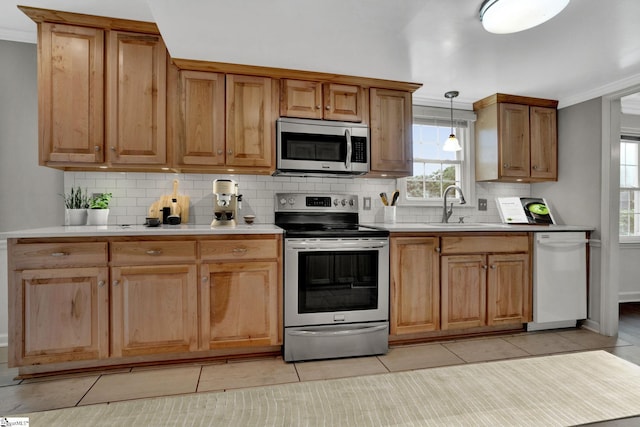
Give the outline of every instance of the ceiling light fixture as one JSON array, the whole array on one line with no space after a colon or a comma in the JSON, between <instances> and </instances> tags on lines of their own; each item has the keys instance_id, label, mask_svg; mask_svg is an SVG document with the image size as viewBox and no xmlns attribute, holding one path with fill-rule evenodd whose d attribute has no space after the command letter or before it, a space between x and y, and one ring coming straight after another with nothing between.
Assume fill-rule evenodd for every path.
<instances>
[{"instance_id":1,"label":"ceiling light fixture","mask_svg":"<svg viewBox=\"0 0 640 427\"><path fill-rule=\"evenodd\" d=\"M459 95L459 91L449 91L444 94L446 98L450 99L451 105L450 109L451 113L451 133L445 143L444 142L443 151L459 151L463 148L460 145L458 140L455 135L453 131L454 124L453 117L453 99Z\"/></svg>"},{"instance_id":2,"label":"ceiling light fixture","mask_svg":"<svg viewBox=\"0 0 640 427\"><path fill-rule=\"evenodd\" d=\"M480 19L485 29L489 32L497 34L505 34L519 32L539 25L549 20L561 12L568 4L570 0L485 0L480 7Z\"/></svg>"}]
</instances>

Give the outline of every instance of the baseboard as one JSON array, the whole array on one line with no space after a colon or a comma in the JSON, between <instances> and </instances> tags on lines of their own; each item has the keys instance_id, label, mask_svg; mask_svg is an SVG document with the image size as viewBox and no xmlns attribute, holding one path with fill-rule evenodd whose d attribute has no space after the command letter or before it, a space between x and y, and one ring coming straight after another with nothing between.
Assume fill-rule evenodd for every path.
<instances>
[{"instance_id":1,"label":"baseboard","mask_svg":"<svg viewBox=\"0 0 640 427\"><path fill-rule=\"evenodd\" d=\"M587 320L582 321L581 328L586 329L596 333L600 333L600 326L599 322L594 321L590 319L585 319Z\"/></svg>"},{"instance_id":2,"label":"baseboard","mask_svg":"<svg viewBox=\"0 0 640 427\"><path fill-rule=\"evenodd\" d=\"M8 347L8 334L0 334L0 347Z\"/></svg>"}]
</instances>

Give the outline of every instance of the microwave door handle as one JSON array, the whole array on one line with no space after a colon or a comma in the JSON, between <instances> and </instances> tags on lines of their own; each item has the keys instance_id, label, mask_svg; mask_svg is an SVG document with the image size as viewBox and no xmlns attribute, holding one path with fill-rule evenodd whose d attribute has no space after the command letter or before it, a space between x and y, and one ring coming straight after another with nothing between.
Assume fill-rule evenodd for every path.
<instances>
[{"instance_id":1,"label":"microwave door handle","mask_svg":"<svg viewBox=\"0 0 640 427\"><path fill-rule=\"evenodd\" d=\"M347 145L347 149L345 163L345 167L347 171L351 171L352 145L350 129L346 129L345 132L346 141Z\"/></svg>"}]
</instances>

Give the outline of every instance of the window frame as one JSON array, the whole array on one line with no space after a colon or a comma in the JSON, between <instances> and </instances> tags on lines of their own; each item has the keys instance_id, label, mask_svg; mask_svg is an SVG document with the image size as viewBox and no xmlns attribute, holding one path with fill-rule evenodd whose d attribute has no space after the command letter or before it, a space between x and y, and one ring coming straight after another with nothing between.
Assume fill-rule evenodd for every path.
<instances>
[{"instance_id":1,"label":"window frame","mask_svg":"<svg viewBox=\"0 0 640 427\"><path fill-rule=\"evenodd\" d=\"M462 145L463 159L460 165L461 173L461 187L466 201L466 205L458 205L463 208L475 208L476 204L475 191L475 144L474 140L476 115L473 111L453 109L454 123L464 121L468 123L466 127L454 127L455 133ZM413 117L412 124L422 124L426 121L438 121L447 126L451 125L451 112L449 108L436 107L413 105ZM444 201L442 197L425 200L407 199L407 181L409 177L397 178L397 185L400 191L399 205L406 206L435 207L442 207ZM458 198L448 197L448 201L455 202Z\"/></svg>"},{"instance_id":2,"label":"window frame","mask_svg":"<svg viewBox=\"0 0 640 427\"><path fill-rule=\"evenodd\" d=\"M620 225L622 218L622 209L620 209L618 216L618 232L621 243L635 243L640 242L640 161L640 133L632 132L626 132L620 135L620 146L623 143L633 143L637 144L636 165L638 169L637 173L638 187L623 187L620 182L619 191L620 197L624 191L630 193L635 200L636 209L632 215L636 217L634 221L635 228L633 232L638 234L625 235L621 234ZM620 168L622 172L622 157L620 160ZM621 147L619 152L622 152Z\"/></svg>"}]
</instances>

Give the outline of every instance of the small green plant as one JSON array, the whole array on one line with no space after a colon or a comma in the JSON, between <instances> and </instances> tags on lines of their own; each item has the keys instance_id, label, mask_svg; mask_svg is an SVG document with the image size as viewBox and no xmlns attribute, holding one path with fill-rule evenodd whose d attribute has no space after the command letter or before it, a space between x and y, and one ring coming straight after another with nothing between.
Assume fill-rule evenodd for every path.
<instances>
[{"instance_id":1,"label":"small green plant","mask_svg":"<svg viewBox=\"0 0 640 427\"><path fill-rule=\"evenodd\" d=\"M112 197L112 193L101 193L92 197L89 203L89 207L92 209L108 209L110 201Z\"/></svg>"},{"instance_id":2,"label":"small green plant","mask_svg":"<svg viewBox=\"0 0 640 427\"><path fill-rule=\"evenodd\" d=\"M70 193L66 194L61 194L64 200L65 208L70 209L85 209L89 207L89 198L86 188L83 193L82 188L79 187L75 188L71 188Z\"/></svg>"}]
</instances>

